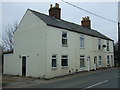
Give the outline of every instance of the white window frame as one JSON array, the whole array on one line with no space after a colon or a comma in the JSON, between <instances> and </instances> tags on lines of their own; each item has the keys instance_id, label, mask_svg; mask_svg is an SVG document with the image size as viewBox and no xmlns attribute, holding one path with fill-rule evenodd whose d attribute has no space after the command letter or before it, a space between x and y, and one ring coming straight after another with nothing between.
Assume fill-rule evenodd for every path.
<instances>
[{"instance_id":1,"label":"white window frame","mask_svg":"<svg viewBox=\"0 0 120 90\"><path fill-rule=\"evenodd\" d=\"M53 54L52 56L51 63L51 67L53 68L57 68L57 54ZM56 65L54 67L53 64L53 60L56 60ZM53 57L54 56L56 57Z\"/></svg>"},{"instance_id":2,"label":"white window frame","mask_svg":"<svg viewBox=\"0 0 120 90\"><path fill-rule=\"evenodd\" d=\"M102 57L103 56L99 56L99 66L101 67L102 65ZM101 61L101 65L100 63ZM101 57L101 60L100 58Z\"/></svg>"},{"instance_id":3,"label":"white window frame","mask_svg":"<svg viewBox=\"0 0 120 90\"><path fill-rule=\"evenodd\" d=\"M80 38L80 48L85 48L85 40L84 35L81 35Z\"/></svg>"},{"instance_id":4,"label":"white window frame","mask_svg":"<svg viewBox=\"0 0 120 90\"><path fill-rule=\"evenodd\" d=\"M67 47L68 45L68 40L67 36L68 36L67 32L63 31L62 32L62 46L63 46ZM66 37L63 37L63 33L66 33ZM63 40L67 41L66 42L66 44L63 44Z\"/></svg>"},{"instance_id":5,"label":"white window frame","mask_svg":"<svg viewBox=\"0 0 120 90\"><path fill-rule=\"evenodd\" d=\"M101 50L102 49L101 44L101 39L98 39L98 50Z\"/></svg>"},{"instance_id":6,"label":"white window frame","mask_svg":"<svg viewBox=\"0 0 120 90\"><path fill-rule=\"evenodd\" d=\"M85 55L80 55L80 68L84 68L85 66ZM84 61L84 65L82 67L81 62L82 58Z\"/></svg>"},{"instance_id":7,"label":"white window frame","mask_svg":"<svg viewBox=\"0 0 120 90\"><path fill-rule=\"evenodd\" d=\"M68 67L68 59L68 55L61 55L61 66L64 67ZM67 65L62 65L63 60L65 60L66 58L67 62L66 60L67 64ZM67 57L62 57L65 56Z\"/></svg>"},{"instance_id":8,"label":"white window frame","mask_svg":"<svg viewBox=\"0 0 120 90\"><path fill-rule=\"evenodd\" d=\"M108 48L106 48L108 52L109 50L109 40L106 41L106 47Z\"/></svg>"}]
</instances>

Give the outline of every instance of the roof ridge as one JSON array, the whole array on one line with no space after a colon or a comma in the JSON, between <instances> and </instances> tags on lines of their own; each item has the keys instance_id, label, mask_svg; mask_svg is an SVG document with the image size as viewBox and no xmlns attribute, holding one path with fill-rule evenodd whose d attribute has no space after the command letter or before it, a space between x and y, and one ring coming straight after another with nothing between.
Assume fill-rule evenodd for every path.
<instances>
[{"instance_id":1,"label":"roof ridge","mask_svg":"<svg viewBox=\"0 0 120 90\"><path fill-rule=\"evenodd\" d=\"M27 10L31 10L30 11L38 13L43 15L48 16L47 14L42 13L32 9L27 8L29 9Z\"/></svg>"},{"instance_id":2,"label":"roof ridge","mask_svg":"<svg viewBox=\"0 0 120 90\"><path fill-rule=\"evenodd\" d=\"M111 40L114 41L105 35L97 31L97 30L86 28L76 23L67 21L66 20L53 18L53 17L39 12L35 10L29 9L27 9L34 13L37 17L44 21L46 24L54 27L66 29L74 32L83 33L87 35L88 35L101 38L109 40Z\"/></svg>"}]
</instances>

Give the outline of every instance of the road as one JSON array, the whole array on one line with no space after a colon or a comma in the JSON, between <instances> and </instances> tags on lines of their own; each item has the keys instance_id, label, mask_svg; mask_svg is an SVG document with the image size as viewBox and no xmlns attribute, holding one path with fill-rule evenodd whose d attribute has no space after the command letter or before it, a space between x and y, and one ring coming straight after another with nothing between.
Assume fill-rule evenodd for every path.
<instances>
[{"instance_id":1,"label":"road","mask_svg":"<svg viewBox=\"0 0 120 90\"><path fill-rule=\"evenodd\" d=\"M87 72L82 72L72 75L67 76L65 77L52 79L45 82L47 83L38 84L40 83L36 84L32 85L33 86L28 86L28 88L80 88L85 89L90 88L120 88L120 87L118 87L118 80L119 82L118 77L120 80L120 67L119 69L117 68L110 68L106 69L99 70ZM119 70L119 75L118 73Z\"/></svg>"}]
</instances>

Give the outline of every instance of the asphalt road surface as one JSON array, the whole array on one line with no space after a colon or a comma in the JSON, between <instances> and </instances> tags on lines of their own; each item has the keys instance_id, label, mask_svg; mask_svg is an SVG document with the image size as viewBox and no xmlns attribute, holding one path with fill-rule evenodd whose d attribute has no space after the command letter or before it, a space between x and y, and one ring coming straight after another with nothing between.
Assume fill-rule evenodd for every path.
<instances>
[{"instance_id":1,"label":"asphalt road surface","mask_svg":"<svg viewBox=\"0 0 120 90\"><path fill-rule=\"evenodd\" d=\"M120 68L107 68L109 69L104 69L95 71L85 72L81 72L74 75L70 75L66 77L58 78L57 80L57 78L46 81L46 83L31 85L33 86L29 86L29 88L82 88L84 90L84 89L93 88L120 88L119 85L120 87L119 83L120 84L119 80L120 78Z\"/></svg>"}]
</instances>

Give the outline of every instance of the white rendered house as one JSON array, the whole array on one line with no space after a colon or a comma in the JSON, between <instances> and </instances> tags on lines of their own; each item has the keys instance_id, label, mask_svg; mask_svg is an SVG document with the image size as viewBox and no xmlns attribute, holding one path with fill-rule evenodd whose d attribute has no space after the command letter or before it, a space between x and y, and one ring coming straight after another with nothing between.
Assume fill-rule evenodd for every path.
<instances>
[{"instance_id":1,"label":"white rendered house","mask_svg":"<svg viewBox=\"0 0 120 90\"><path fill-rule=\"evenodd\" d=\"M19 75L44 78L51 78L64 75L71 74L76 72L85 71L95 70L101 68L111 67L114 66L113 44L113 40L107 37L99 32L95 30L91 29L91 23L89 17L85 17L81 22L83 24L79 25L71 22L65 21L61 19L61 9L59 8L59 4L56 4L55 7L50 7L49 11L49 15L46 15L33 10L28 9L25 14L20 23L15 33L14 38L14 52L11 54L5 54L4 57L4 74Z\"/></svg>"}]
</instances>

